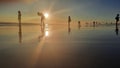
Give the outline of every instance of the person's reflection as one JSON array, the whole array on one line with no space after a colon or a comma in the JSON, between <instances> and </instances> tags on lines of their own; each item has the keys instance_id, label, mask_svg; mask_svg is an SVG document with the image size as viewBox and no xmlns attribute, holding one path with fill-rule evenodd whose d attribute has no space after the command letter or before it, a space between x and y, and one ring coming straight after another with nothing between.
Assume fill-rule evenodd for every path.
<instances>
[{"instance_id":1,"label":"person's reflection","mask_svg":"<svg viewBox=\"0 0 120 68\"><path fill-rule=\"evenodd\" d=\"M43 36L45 35L45 26L41 26L42 37Z\"/></svg>"},{"instance_id":2,"label":"person's reflection","mask_svg":"<svg viewBox=\"0 0 120 68\"><path fill-rule=\"evenodd\" d=\"M44 30L44 26L41 26L41 33L39 37L38 36L39 40L40 42L41 40L44 36L45 35Z\"/></svg>"},{"instance_id":3,"label":"person's reflection","mask_svg":"<svg viewBox=\"0 0 120 68\"><path fill-rule=\"evenodd\" d=\"M116 30L115 30L117 37L119 35L119 31L118 26L116 26Z\"/></svg>"},{"instance_id":4,"label":"person's reflection","mask_svg":"<svg viewBox=\"0 0 120 68\"><path fill-rule=\"evenodd\" d=\"M44 36L44 34L45 30L44 32L45 28L44 26L41 26L41 31Z\"/></svg>"},{"instance_id":5,"label":"person's reflection","mask_svg":"<svg viewBox=\"0 0 120 68\"><path fill-rule=\"evenodd\" d=\"M19 31L19 43L22 43L22 33L23 32Z\"/></svg>"},{"instance_id":6,"label":"person's reflection","mask_svg":"<svg viewBox=\"0 0 120 68\"><path fill-rule=\"evenodd\" d=\"M69 25L68 30L68 34L72 33L71 32L71 27Z\"/></svg>"}]
</instances>

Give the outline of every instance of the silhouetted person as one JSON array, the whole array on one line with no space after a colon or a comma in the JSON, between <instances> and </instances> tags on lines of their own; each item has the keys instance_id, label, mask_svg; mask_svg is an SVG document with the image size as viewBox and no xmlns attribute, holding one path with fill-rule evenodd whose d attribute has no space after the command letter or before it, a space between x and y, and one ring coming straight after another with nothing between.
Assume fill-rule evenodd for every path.
<instances>
[{"instance_id":1,"label":"silhouetted person","mask_svg":"<svg viewBox=\"0 0 120 68\"><path fill-rule=\"evenodd\" d=\"M119 14L117 14L116 18L115 16L116 24L116 28L115 32L116 30L116 35L120 34L119 33L119 28L118 27L119 17L120 19Z\"/></svg>"},{"instance_id":2,"label":"silhouetted person","mask_svg":"<svg viewBox=\"0 0 120 68\"><path fill-rule=\"evenodd\" d=\"M80 29L81 26L81 22L79 20L78 22L78 28Z\"/></svg>"},{"instance_id":3,"label":"silhouetted person","mask_svg":"<svg viewBox=\"0 0 120 68\"><path fill-rule=\"evenodd\" d=\"M36 13L39 14L37 15L41 17L41 30L43 37L44 35L45 24L44 23L45 17L43 13L38 13L40 12Z\"/></svg>"},{"instance_id":4,"label":"silhouetted person","mask_svg":"<svg viewBox=\"0 0 120 68\"><path fill-rule=\"evenodd\" d=\"M115 16L116 24L116 31L119 31L118 27L119 17L120 19L119 14L117 14L116 18Z\"/></svg>"},{"instance_id":5,"label":"silhouetted person","mask_svg":"<svg viewBox=\"0 0 120 68\"><path fill-rule=\"evenodd\" d=\"M21 15L22 17L21 11L18 11L18 16L19 28L19 43L23 42L22 41L22 35L21 22Z\"/></svg>"},{"instance_id":6,"label":"silhouetted person","mask_svg":"<svg viewBox=\"0 0 120 68\"><path fill-rule=\"evenodd\" d=\"M95 21L93 21L93 27L97 26L96 25Z\"/></svg>"},{"instance_id":7,"label":"silhouetted person","mask_svg":"<svg viewBox=\"0 0 120 68\"><path fill-rule=\"evenodd\" d=\"M39 13L38 11L38 15L41 16L41 26L44 27L46 25L44 23L45 17L43 13Z\"/></svg>"},{"instance_id":8,"label":"silhouetted person","mask_svg":"<svg viewBox=\"0 0 120 68\"><path fill-rule=\"evenodd\" d=\"M18 19L20 23L21 21L21 11L19 9L18 14Z\"/></svg>"},{"instance_id":9,"label":"silhouetted person","mask_svg":"<svg viewBox=\"0 0 120 68\"><path fill-rule=\"evenodd\" d=\"M21 18L22 14L21 16L21 11L18 11L18 16L19 28L19 32L21 32Z\"/></svg>"},{"instance_id":10,"label":"silhouetted person","mask_svg":"<svg viewBox=\"0 0 120 68\"><path fill-rule=\"evenodd\" d=\"M69 17L68 15L68 27L70 27L71 19L70 15Z\"/></svg>"}]
</instances>

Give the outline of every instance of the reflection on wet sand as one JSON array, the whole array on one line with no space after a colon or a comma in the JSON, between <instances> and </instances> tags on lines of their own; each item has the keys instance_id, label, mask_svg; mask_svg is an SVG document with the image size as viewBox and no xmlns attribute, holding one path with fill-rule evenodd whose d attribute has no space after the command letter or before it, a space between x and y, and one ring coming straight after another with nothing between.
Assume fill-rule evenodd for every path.
<instances>
[{"instance_id":1,"label":"reflection on wet sand","mask_svg":"<svg viewBox=\"0 0 120 68\"><path fill-rule=\"evenodd\" d=\"M41 26L41 32L44 37L45 26Z\"/></svg>"},{"instance_id":2,"label":"reflection on wet sand","mask_svg":"<svg viewBox=\"0 0 120 68\"><path fill-rule=\"evenodd\" d=\"M19 32L19 43L22 43L22 32Z\"/></svg>"},{"instance_id":3,"label":"reflection on wet sand","mask_svg":"<svg viewBox=\"0 0 120 68\"><path fill-rule=\"evenodd\" d=\"M49 32L48 29L49 31L48 25L49 24L45 24L45 35L46 37L49 36Z\"/></svg>"},{"instance_id":4,"label":"reflection on wet sand","mask_svg":"<svg viewBox=\"0 0 120 68\"><path fill-rule=\"evenodd\" d=\"M115 34L116 33L112 31L114 30L115 32L115 28L111 27L108 28L108 29L105 27L95 27L99 29L93 29L92 27L88 28L81 28L79 32L78 27L73 27L73 24L71 27L67 27L63 25L59 25L52 30L52 28L55 26L50 24L48 28L45 24L45 28L41 28L43 29L42 31L40 26L37 26L38 27L37 30L35 29L28 31L29 28L36 28L36 26L26 26L22 26L23 28L25 27L27 31L23 31L23 29L19 35L18 35L20 40L22 40L22 36L25 40L22 43L23 46L21 47L11 47L11 49L10 50L8 46L6 46L6 50L2 51L4 52L1 51L1 64L3 63L2 61L5 61L5 64L9 64L9 65L2 68L14 68L14 64L16 64L15 68L49 68L49 64L51 67L52 68L70 68L74 67L83 68L81 67L86 68L83 66L88 66L88 64L91 65L91 68L95 68L92 66L96 65L99 65L108 63L111 64L116 65L117 61L116 63L113 63L119 59L120 56L119 55L120 50L118 45L120 44L119 42L119 38L117 39ZM6 44L5 42L5 45L16 45L16 43L10 41L10 43ZM110 57L111 62L108 61L107 57ZM71 28L72 28L72 34L70 35L67 34L71 32ZM40 41L38 41L38 34L40 37ZM7 35L10 36L13 34L9 34L7 33ZM7 29L7 32L8 32L10 30L12 29ZM5 38L11 40L11 36L10 38ZM66 28L60 28L64 26ZM32 36L34 37L32 38L28 38ZM93 63L91 63L91 60L93 60ZM30 39L28 40L26 42L26 39ZM26 35L29 35L27 38ZM15 38L16 38L16 36L12 37ZM17 41L18 43L18 39L17 37ZM18 31L17 29L14 30ZM114 29L112 30L111 28L112 28ZM6 30L6 29L4 30L5 32ZM16 32L14 33L15 35L16 33ZM53 30L56 29L58 30ZM45 33L40 33L43 32ZM94 67L97 68L99 67ZM36 38L37 36L37 40ZM117 56L118 58L116 58ZM52 60L52 64L51 62ZM24 32L26 33L23 33ZM2 35L1 36L2 38ZM2 50L2 47L1 48ZM111 51L112 50L114 51Z\"/></svg>"},{"instance_id":5,"label":"reflection on wet sand","mask_svg":"<svg viewBox=\"0 0 120 68\"><path fill-rule=\"evenodd\" d=\"M71 32L71 27L68 27L68 34L72 33Z\"/></svg>"},{"instance_id":6,"label":"reflection on wet sand","mask_svg":"<svg viewBox=\"0 0 120 68\"><path fill-rule=\"evenodd\" d=\"M45 26L41 26L41 36L40 34L39 38L45 37L44 36L46 37L49 36L49 30L48 32L49 27L48 29L48 24L43 25Z\"/></svg>"},{"instance_id":7,"label":"reflection on wet sand","mask_svg":"<svg viewBox=\"0 0 120 68\"><path fill-rule=\"evenodd\" d=\"M50 34L49 33L48 31L45 31L45 35L46 37Z\"/></svg>"},{"instance_id":8,"label":"reflection on wet sand","mask_svg":"<svg viewBox=\"0 0 120 68\"><path fill-rule=\"evenodd\" d=\"M117 37L119 34L119 29L117 25L115 30Z\"/></svg>"},{"instance_id":9,"label":"reflection on wet sand","mask_svg":"<svg viewBox=\"0 0 120 68\"><path fill-rule=\"evenodd\" d=\"M38 62L40 58L43 51L45 40L45 38L49 36L49 32L48 29L49 31L48 24L45 24L45 26L41 26L41 31L42 35L39 36L39 42L40 42L36 48L32 56L31 63L32 66L35 66Z\"/></svg>"}]
</instances>

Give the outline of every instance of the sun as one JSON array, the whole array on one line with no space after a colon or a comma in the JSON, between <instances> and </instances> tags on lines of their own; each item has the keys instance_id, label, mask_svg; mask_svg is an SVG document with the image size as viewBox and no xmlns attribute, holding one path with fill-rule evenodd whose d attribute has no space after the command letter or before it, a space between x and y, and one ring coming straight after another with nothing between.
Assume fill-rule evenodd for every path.
<instances>
[{"instance_id":1,"label":"sun","mask_svg":"<svg viewBox=\"0 0 120 68\"><path fill-rule=\"evenodd\" d=\"M44 13L45 18L48 18L49 16L49 14L48 13Z\"/></svg>"}]
</instances>

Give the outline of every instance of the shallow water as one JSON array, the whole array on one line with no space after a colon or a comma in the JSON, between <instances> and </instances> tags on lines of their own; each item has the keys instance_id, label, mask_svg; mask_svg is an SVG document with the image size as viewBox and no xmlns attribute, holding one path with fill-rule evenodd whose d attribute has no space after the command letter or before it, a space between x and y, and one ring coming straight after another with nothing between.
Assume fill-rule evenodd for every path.
<instances>
[{"instance_id":1,"label":"shallow water","mask_svg":"<svg viewBox=\"0 0 120 68\"><path fill-rule=\"evenodd\" d=\"M79 29L77 25L71 25L71 27L69 28L65 26L68 26L64 24L60 25L53 25L47 24L45 28L44 34L41 30L41 28L39 25L29 26L22 26L22 33L20 37L19 33L18 28L17 26L0 26L0 68L113 68L120 67L120 38L119 33L117 36L114 27L115 26L108 26L88 27L80 27Z\"/></svg>"}]
</instances>

